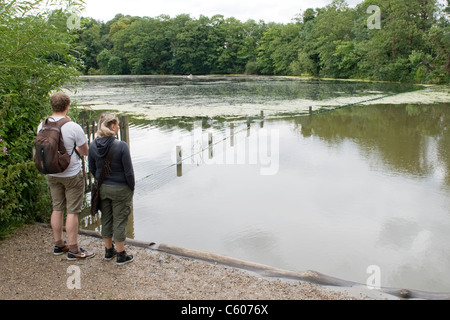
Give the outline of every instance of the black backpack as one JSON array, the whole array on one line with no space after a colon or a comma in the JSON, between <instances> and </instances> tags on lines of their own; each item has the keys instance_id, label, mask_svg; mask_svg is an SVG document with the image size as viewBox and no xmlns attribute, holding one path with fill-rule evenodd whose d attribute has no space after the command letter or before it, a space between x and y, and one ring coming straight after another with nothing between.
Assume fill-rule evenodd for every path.
<instances>
[{"instance_id":1,"label":"black backpack","mask_svg":"<svg viewBox=\"0 0 450 320\"><path fill-rule=\"evenodd\" d=\"M68 154L66 150L61 132L62 126L71 121L66 118L64 118L56 122L50 121L48 117L43 123L42 129L39 132L35 140L35 150L34 159L37 169L44 174L55 174L63 172L67 169L70 163L71 155Z\"/></svg>"}]
</instances>

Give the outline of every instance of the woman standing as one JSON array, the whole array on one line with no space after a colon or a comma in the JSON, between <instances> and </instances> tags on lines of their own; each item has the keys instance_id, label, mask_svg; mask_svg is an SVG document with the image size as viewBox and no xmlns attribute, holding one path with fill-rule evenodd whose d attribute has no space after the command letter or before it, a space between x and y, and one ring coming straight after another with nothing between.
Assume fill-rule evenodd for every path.
<instances>
[{"instance_id":1,"label":"woman standing","mask_svg":"<svg viewBox=\"0 0 450 320\"><path fill-rule=\"evenodd\" d=\"M115 144L110 164L106 175L100 188L100 206L102 226L101 232L105 243L105 260L110 260L117 256L116 262L119 266L133 261L134 257L126 253L124 247L128 217L131 212L135 183L134 172L128 145L124 142L116 139L119 129L119 121L117 115L106 113L101 116L99 122L96 140L92 143L89 149L89 170L98 182L105 163L105 160L113 144ZM116 248L113 243L113 238L116 246Z\"/></svg>"}]
</instances>

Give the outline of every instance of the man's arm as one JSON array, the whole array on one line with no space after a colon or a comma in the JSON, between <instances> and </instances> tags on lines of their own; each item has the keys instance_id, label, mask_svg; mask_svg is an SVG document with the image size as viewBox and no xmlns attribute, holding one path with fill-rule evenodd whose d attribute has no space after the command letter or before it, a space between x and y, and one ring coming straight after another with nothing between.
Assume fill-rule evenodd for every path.
<instances>
[{"instance_id":1,"label":"man's arm","mask_svg":"<svg viewBox=\"0 0 450 320\"><path fill-rule=\"evenodd\" d=\"M77 146L76 149L77 153L81 156L88 156L89 152L89 148L88 143L86 143L80 147Z\"/></svg>"},{"instance_id":2,"label":"man's arm","mask_svg":"<svg viewBox=\"0 0 450 320\"><path fill-rule=\"evenodd\" d=\"M89 149L88 140L82 128L79 124L75 124L74 131L75 149L80 157L84 156L88 156L89 152Z\"/></svg>"}]
</instances>

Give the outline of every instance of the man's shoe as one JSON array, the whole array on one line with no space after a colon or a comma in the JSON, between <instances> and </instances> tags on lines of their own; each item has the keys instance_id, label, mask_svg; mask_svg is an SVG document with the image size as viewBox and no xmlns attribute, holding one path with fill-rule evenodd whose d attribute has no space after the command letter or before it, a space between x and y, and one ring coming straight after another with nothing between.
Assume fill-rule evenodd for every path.
<instances>
[{"instance_id":1,"label":"man's shoe","mask_svg":"<svg viewBox=\"0 0 450 320\"><path fill-rule=\"evenodd\" d=\"M132 262L134 259L135 258L131 255L127 255L125 251L121 252L118 252L117 255L116 264L119 265L123 265Z\"/></svg>"},{"instance_id":2,"label":"man's shoe","mask_svg":"<svg viewBox=\"0 0 450 320\"><path fill-rule=\"evenodd\" d=\"M109 249L105 248L105 255L104 260L110 261L111 260L117 255L117 251L115 249L113 244L112 248Z\"/></svg>"},{"instance_id":3,"label":"man's shoe","mask_svg":"<svg viewBox=\"0 0 450 320\"><path fill-rule=\"evenodd\" d=\"M71 261L88 259L94 257L95 255L95 253L91 252L89 252L81 248L80 248L78 253L73 253L69 251L67 255L67 259Z\"/></svg>"},{"instance_id":4,"label":"man's shoe","mask_svg":"<svg viewBox=\"0 0 450 320\"><path fill-rule=\"evenodd\" d=\"M53 252L55 256L58 256L68 252L69 251L69 247L66 245L63 247L59 247L55 245L54 248L54 252Z\"/></svg>"}]
</instances>

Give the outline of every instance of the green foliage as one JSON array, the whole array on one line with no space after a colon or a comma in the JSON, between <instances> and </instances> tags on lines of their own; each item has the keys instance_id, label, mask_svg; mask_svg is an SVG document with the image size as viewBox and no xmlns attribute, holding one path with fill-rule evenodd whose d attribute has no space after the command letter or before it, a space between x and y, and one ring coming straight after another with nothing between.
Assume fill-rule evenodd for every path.
<instances>
[{"instance_id":1,"label":"green foliage","mask_svg":"<svg viewBox=\"0 0 450 320\"><path fill-rule=\"evenodd\" d=\"M244 23L233 18L226 19L220 15L211 17L201 16L197 19L193 19L189 15L183 14L172 18L163 15L155 18L117 15L114 19L106 23L94 22L88 18L83 18L83 21L89 21L81 32L78 43L85 53L91 53L83 55L84 67L82 72L92 74L113 74L119 71L117 57L121 60L120 74L204 74L241 73L245 72L247 63L256 59L256 52L259 40L263 33L267 29L265 24L250 20ZM95 60L93 56L96 52Z\"/></svg>"},{"instance_id":2,"label":"green foliage","mask_svg":"<svg viewBox=\"0 0 450 320\"><path fill-rule=\"evenodd\" d=\"M63 86L74 82L81 65L74 44L76 33L69 30L67 23L72 11L82 5L78 1L8 1L0 0L0 159L0 190L2 204L0 208L0 222L3 231L9 229L9 223L16 225L35 218L48 208L45 195L44 177L39 175L30 162L33 144L39 122L50 113L49 96L55 90L60 90Z\"/></svg>"},{"instance_id":3,"label":"green foliage","mask_svg":"<svg viewBox=\"0 0 450 320\"><path fill-rule=\"evenodd\" d=\"M250 75L256 75L260 72L258 70L258 66L256 62L256 61L250 61L246 64L245 73L245 74Z\"/></svg>"},{"instance_id":4,"label":"green foliage","mask_svg":"<svg viewBox=\"0 0 450 320\"><path fill-rule=\"evenodd\" d=\"M3 0L0 4L4 9L0 16L0 78L0 133L3 145L8 151L8 155L3 154L0 159L2 165L21 163L30 160L32 140L39 121L50 112L49 95L52 91L60 88L76 75L79 64L73 53L71 44L74 40L74 35L68 32L66 24L68 16L62 9L26 15L28 11L33 9L32 5L23 4L19 5L14 2L7 6Z\"/></svg>"},{"instance_id":5,"label":"green foliage","mask_svg":"<svg viewBox=\"0 0 450 320\"><path fill-rule=\"evenodd\" d=\"M36 221L44 222L48 222L51 211L51 206L47 183L44 175L40 174L35 167L34 162L26 162L18 165L10 165L4 168L3 165L0 171L0 239L6 236L17 227L21 226L24 223L28 223Z\"/></svg>"},{"instance_id":6,"label":"green foliage","mask_svg":"<svg viewBox=\"0 0 450 320\"><path fill-rule=\"evenodd\" d=\"M299 37L302 25L290 23L292 24L272 26L268 31L264 33L258 48L258 56L257 61L262 74L279 75L291 75L290 64L297 58L301 43Z\"/></svg>"},{"instance_id":7,"label":"green foliage","mask_svg":"<svg viewBox=\"0 0 450 320\"><path fill-rule=\"evenodd\" d=\"M439 8L437 0L364 0L354 8L350 8L344 0L335 0L323 8L308 9L294 18L292 23L282 24L248 21L244 22L219 15L195 19L185 14L174 17L162 16L154 18L125 16L120 14L110 21L105 23L86 18L82 20L84 28L80 33L78 46L83 49L84 72L91 74L229 74L238 73L276 75L307 75L338 78L361 78L376 80L449 83L450 77L450 50L449 7ZM366 11L371 4L380 7L381 29L368 29L368 20L371 14Z\"/></svg>"},{"instance_id":8,"label":"green foliage","mask_svg":"<svg viewBox=\"0 0 450 320\"><path fill-rule=\"evenodd\" d=\"M293 61L290 65L290 68L293 75L302 76L302 75L311 76L316 76L316 67L314 61L310 58L308 54L301 50L299 50L297 59Z\"/></svg>"}]
</instances>

